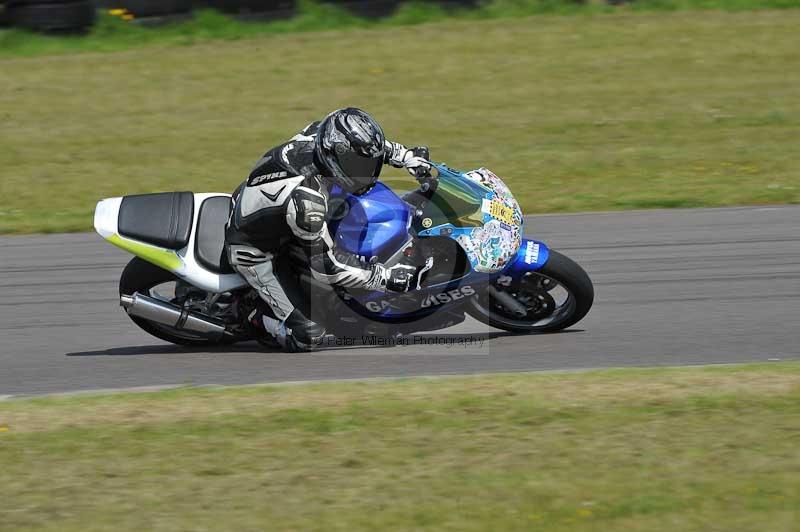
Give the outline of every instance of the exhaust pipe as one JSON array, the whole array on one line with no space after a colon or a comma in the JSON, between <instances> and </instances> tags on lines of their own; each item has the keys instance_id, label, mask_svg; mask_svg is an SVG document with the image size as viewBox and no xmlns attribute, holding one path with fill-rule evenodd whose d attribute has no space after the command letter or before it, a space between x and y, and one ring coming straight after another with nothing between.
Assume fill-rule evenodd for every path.
<instances>
[{"instance_id":1,"label":"exhaust pipe","mask_svg":"<svg viewBox=\"0 0 800 532\"><path fill-rule=\"evenodd\" d=\"M487 291L491 297L497 300L500 304L519 318L524 318L527 314L527 308L512 296L506 292L498 290L494 285L490 284L487 288Z\"/></svg>"},{"instance_id":2,"label":"exhaust pipe","mask_svg":"<svg viewBox=\"0 0 800 532\"><path fill-rule=\"evenodd\" d=\"M211 339L220 339L226 332L225 326L221 321L195 312L191 312L176 305L159 300L136 292L132 295L120 295L120 304L126 311L130 315L139 317L171 327L177 330L183 330L198 333Z\"/></svg>"}]
</instances>

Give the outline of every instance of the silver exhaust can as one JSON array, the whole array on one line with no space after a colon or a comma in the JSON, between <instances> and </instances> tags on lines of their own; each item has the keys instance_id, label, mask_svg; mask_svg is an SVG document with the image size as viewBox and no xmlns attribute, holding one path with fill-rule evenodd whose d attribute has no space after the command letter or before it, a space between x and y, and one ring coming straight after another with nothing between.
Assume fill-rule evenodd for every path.
<instances>
[{"instance_id":1,"label":"silver exhaust can","mask_svg":"<svg viewBox=\"0 0 800 532\"><path fill-rule=\"evenodd\" d=\"M136 292L132 295L121 295L120 304L128 314L171 327L177 330L183 330L200 334L211 339L217 339L222 337L226 331L225 325L220 321L210 317L184 309L176 305L153 298Z\"/></svg>"}]
</instances>

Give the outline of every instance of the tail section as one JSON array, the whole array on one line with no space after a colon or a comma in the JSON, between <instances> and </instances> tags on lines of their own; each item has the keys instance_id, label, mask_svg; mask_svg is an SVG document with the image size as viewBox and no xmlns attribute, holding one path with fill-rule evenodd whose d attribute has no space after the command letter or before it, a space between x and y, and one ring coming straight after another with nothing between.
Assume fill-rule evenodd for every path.
<instances>
[{"instance_id":1,"label":"tail section","mask_svg":"<svg viewBox=\"0 0 800 532\"><path fill-rule=\"evenodd\" d=\"M212 193L196 194L185 192L175 192L110 198L99 201L95 209L94 224L96 232L110 243L163 269L174 273L191 284L209 292L226 292L248 285L238 273L232 273L230 269L219 268L219 262L208 258L218 258L224 247L224 217L217 216L221 197L230 197L225 194ZM204 208L204 201L213 200ZM196 230L201 223L203 230ZM201 221L201 212L206 212Z\"/></svg>"},{"instance_id":2,"label":"tail section","mask_svg":"<svg viewBox=\"0 0 800 532\"><path fill-rule=\"evenodd\" d=\"M184 267L183 261L175 250L169 249L120 234L119 223L124 197L116 197L102 200L96 205L94 220L94 225L96 232L110 243L162 268L178 274Z\"/></svg>"}]
</instances>

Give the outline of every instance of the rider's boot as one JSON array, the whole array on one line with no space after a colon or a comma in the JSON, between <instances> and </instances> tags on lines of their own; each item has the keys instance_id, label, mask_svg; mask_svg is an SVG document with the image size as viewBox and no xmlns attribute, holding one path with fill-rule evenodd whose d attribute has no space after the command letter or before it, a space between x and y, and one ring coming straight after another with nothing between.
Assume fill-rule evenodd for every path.
<instances>
[{"instance_id":1,"label":"rider's boot","mask_svg":"<svg viewBox=\"0 0 800 532\"><path fill-rule=\"evenodd\" d=\"M266 305L258 305L249 318L250 324L261 329L261 334L257 335L258 340L261 344L271 348L280 348L288 352L301 352L315 350L322 342L326 332L324 327L306 318L298 311L294 311L284 320L278 320L270 310L266 309Z\"/></svg>"}]
</instances>

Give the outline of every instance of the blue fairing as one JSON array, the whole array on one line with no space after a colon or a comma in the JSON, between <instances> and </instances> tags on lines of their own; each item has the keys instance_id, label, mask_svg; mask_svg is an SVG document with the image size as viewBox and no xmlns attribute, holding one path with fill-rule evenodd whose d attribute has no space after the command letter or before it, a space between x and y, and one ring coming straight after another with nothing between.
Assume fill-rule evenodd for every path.
<instances>
[{"instance_id":1,"label":"blue fairing","mask_svg":"<svg viewBox=\"0 0 800 532\"><path fill-rule=\"evenodd\" d=\"M350 195L335 186L331 192L331 207L332 219L327 223L338 248L369 260L373 257L384 263L407 242L412 219L411 207L382 183L378 183L371 191L361 196ZM439 309L456 303L484 290L486 285L505 275L518 281L525 273L541 269L549 258L549 250L544 243L534 240L522 239L521 247L501 271L492 273L482 273L473 269L463 277L442 281L415 291L419 306L409 307L399 302L404 296L399 294L378 292L356 293L351 300L353 305L364 309L372 317L387 321L412 321L426 316ZM417 232L420 238L446 236L455 240L462 232L472 231L472 227L460 227L450 223ZM463 175L442 165L437 167L441 185L443 178L455 180ZM486 191L480 189L479 199L483 201ZM473 185L469 180L460 190Z\"/></svg>"},{"instance_id":2,"label":"blue fairing","mask_svg":"<svg viewBox=\"0 0 800 532\"><path fill-rule=\"evenodd\" d=\"M382 262L394 253L406 242L411 219L410 206L386 186L379 182L367 193L361 196L348 195L335 186L331 193L331 198L341 198L346 202L348 209L343 219L330 221L329 226L338 248L362 257L368 260L375 256Z\"/></svg>"},{"instance_id":3,"label":"blue fairing","mask_svg":"<svg viewBox=\"0 0 800 532\"><path fill-rule=\"evenodd\" d=\"M363 306L373 305L372 316L387 320L402 317L410 321L442 307L436 306L425 306L431 299L443 297L457 302L459 296L464 294L467 288L473 293L481 291L488 284L503 276L509 276L516 282L527 272L537 271L543 267L549 258L549 248L542 241L523 239L521 246L513 261L506 266L501 272L491 274L472 271L462 278L451 280L424 288L416 292L423 304L417 311L410 313L399 312L390 305L381 305L381 301L391 301L397 295L374 292L361 295L354 298Z\"/></svg>"}]
</instances>

